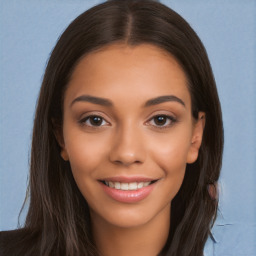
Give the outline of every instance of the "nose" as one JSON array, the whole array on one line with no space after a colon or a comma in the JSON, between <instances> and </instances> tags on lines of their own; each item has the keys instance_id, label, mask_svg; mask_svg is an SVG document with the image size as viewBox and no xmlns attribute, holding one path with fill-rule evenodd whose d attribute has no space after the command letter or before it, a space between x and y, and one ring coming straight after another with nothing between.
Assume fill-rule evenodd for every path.
<instances>
[{"instance_id":1,"label":"nose","mask_svg":"<svg viewBox=\"0 0 256 256\"><path fill-rule=\"evenodd\" d=\"M145 161L146 153L145 146L143 141L143 137L141 133L138 128L135 128L131 126L127 127L124 127L119 129L115 134L113 139L109 156L110 160L112 163L126 166L129 166L133 164L140 164L144 162Z\"/></svg>"}]
</instances>

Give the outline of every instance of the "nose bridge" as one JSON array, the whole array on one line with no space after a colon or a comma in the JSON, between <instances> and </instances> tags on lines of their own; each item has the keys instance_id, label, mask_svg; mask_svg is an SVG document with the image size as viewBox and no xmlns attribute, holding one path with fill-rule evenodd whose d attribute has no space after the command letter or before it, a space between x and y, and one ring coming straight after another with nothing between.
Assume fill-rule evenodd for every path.
<instances>
[{"instance_id":1,"label":"nose bridge","mask_svg":"<svg viewBox=\"0 0 256 256\"><path fill-rule=\"evenodd\" d=\"M141 130L139 126L134 124L131 120L130 121L123 124L118 127L115 134L114 135L113 142L110 155L110 160L115 163L126 165L130 165L134 163L140 163L144 162L145 158L145 147Z\"/></svg>"}]
</instances>

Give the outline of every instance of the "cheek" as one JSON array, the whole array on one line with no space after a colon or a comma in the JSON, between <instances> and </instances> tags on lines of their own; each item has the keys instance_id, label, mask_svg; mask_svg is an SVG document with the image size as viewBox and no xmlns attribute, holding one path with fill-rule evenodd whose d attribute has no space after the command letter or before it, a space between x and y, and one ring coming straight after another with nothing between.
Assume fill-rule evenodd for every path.
<instances>
[{"instance_id":1,"label":"cheek","mask_svg":"<svg viewBox=\"0 0 256 256\"><path fill-rule=\"evenodd\" d=\"M97 135L97 139L95 139L95 135L90 135L81 133L81 131L75 131L69 130L68 136L66 136L65 140L65 144L66 150L68 155L72 170L74 176L86 175L97 175L97 172L94 172L101 163L105 160L107 147L104 139L102 135Z\"/></svg>"},{"instance_id":2,"label":"cheek","mask_svg":"<svg viewBox=\"0 0 256 256\"><path fill-rule=\"evenodd\" d=\"M95 197L95 182L100 174L100 167L106 158L106 143L99 135L98 139L93 138L93 136L79 132L73 132L72 133L70 129L65 141L66 149L68 154L72 172L73 176L80 191L84 197L87 201L89 205L94 205Z\"/></svg>"},{"instance_id":3,"label":"cheek","mask_svg":"<svg viewBox=\"0 0 256 256\"><path fill-rule=\"evenodd\" d=\"M165 183L165 192L168 193L169 198L171 201L178 191L183 181L185 173L187 161L187 155L189 151L190 145L190 132L185 133L176 133L175 136L167 135L169 136L164 136L160 139L158 141L154 141L151 146L150 157L157 166L157 167L161 169L164 174Z\"/></svg>"},{"instance_id":4,"label":"cheek","mask_svg":"<svg viewBox=\"0 0 256 256\"><path fill-rule=\"evenodd\" d=\"M171 134L165 135L160 137L156 140L152 141L150 148L151 148L150 154L152 159L164 170L166 171L166 176L176 171L183 170L186 166L187 160L187 156L190 148L191 142L191 134L189 130L185 131L179 130L181 131Z\"/></svg>"}]
</instances>

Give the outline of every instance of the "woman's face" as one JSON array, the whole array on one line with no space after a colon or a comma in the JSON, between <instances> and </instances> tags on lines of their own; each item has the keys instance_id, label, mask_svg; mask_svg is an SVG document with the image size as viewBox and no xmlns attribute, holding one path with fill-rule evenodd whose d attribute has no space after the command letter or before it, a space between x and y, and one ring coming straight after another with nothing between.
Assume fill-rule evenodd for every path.
<instances>
[{"instance_id":1,"label":"woman's face","mask_svg":"<svg viewBox=\"0 0 256 256\"><path fill-rule=\"evenodd\" d=\"M62 147L61 156L70 162L73 175L78 187L88 203L93 218L97 218L112 225L120 227L131 227L145 224L161 215L170 216L170 204L182 184L187 163L193 163L197 158L203 131L203 122L201 118L197 121L193 120L191 113L191 100L187 85L186 76L176 60L162 50L152 45L144 44L134 47L121 44L115 44L85 56L77 65L71 77L64 99L63 137L59 140Z\"/></svg>"}]
</instances>

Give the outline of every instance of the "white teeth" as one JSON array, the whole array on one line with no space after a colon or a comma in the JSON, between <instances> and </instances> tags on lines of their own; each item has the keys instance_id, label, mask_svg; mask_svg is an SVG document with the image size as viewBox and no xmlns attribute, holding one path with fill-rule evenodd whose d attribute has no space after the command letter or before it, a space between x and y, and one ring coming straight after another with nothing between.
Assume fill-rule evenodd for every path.
<instances>
[{"instance_id":1,"label":"white teeth","mask_svg":"<svg viewBox=\"0 0 256 256\"><path fill-rule=\"evenodd\" d=\"M151 182L140 182L124 183L108 181L105 181L105 184L110 187L113 188L120 190L125 190L123 191L131 190L135 190L140 189L147 186L151 184Z\"/></svg>"},{"instance_id":2,"label":"white teeth","mask_svg":"<svg viewBox=\"0 0 256 256\"><path fill-rule=\"evenodd\" d=\"M115 186L114 182L109 181L111 182L109 182L109 187L114 188Z\"/></svg>"},{"instance_id":3,"label":"white teeth","mask_svg":"<svg viewBox=\"0 0 256 256\"><path fill-rule=\"evenodd\" d=\"M115 189L120 189L121 187L120 183L118 182L114 182L114 185Z\"/></svg>"},{"instance_id":4,"label":"white teeth","mask_svg":"<svg viewBox=\"0 0 256 256\"><path fill-rule=\"evenodd\" d=\"M129 190L136 190L138 188L138 184L135 182L131 183L129 183Z\"/></svg>"},{"instance_id":5,"label":"white teeth","mask_svg":"<svg viewBox=\"0 0 256 256\"><path fill-rule=\"evenodd\" d=\"M138 185L138 189L142 188L144 184L143 182L139 182Z\"/></svg>"},{"instance_id":6,"label":"white teeth","mask_svg":"<svg viewBox=\"0 0 256 256\"><path fill-rule=\"evenodd\" d=\"M128 190L129 188L129 187L128 183L121 183L121 190Z\"/></svg>"}]
</instances>

